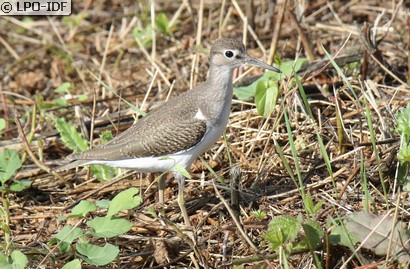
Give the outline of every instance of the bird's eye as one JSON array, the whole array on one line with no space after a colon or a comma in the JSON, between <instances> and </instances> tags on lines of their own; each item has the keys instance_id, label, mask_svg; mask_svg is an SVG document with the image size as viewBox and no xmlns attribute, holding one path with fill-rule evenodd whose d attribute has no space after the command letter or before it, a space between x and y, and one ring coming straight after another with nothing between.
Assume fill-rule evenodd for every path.
<instances>
[{"instance_id":1,"label":"bird's eye","mask_svg":"<svg viewBox=\"0 0 410 269\"><path fill-rule=\"evenodd\" d=\"M228 50L226 52L225 50L225 55L227 58L231 58L235 55L234 54L232 51Z\"/></svg>"}]
</instances>

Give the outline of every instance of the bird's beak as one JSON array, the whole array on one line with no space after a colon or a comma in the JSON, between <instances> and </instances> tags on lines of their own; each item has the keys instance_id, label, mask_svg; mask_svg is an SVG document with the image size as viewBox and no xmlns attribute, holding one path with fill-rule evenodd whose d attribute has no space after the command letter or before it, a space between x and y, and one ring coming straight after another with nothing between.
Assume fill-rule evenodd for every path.
<instances>
[{"instance_id":1,"label":"bird's beak","mask_svg":"<svg viewBox=\"0 0 410 269\"><path fill-rule=\"evenodd\" d=\"M247 54L246 54L244 58L244 62L245 64L260 67L269 70L279 73L281 73L281 71L277 68L267 64L257 59L252 57Z\"/></svg>"}]
</instances>

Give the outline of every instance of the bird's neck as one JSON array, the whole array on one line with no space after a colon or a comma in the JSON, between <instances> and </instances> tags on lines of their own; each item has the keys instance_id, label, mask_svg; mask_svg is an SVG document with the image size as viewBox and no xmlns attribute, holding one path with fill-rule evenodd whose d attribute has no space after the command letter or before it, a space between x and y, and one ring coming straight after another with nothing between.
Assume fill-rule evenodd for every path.
<instances>
[{"instance_id":1,"label":"bird's neck","mask_svg":"<svg viewBox=\"0 0 410 269\"><path fill-rule=\"evenodd\" d=\"M233 69L223 66L211 66L209 72L207 81L204 84L205 88L202 88L203 93L201 93L202 98L199 100L201 111L214 123L220 121L219 117L223 114L225 114L221 112L227 109L230 110L232 99L233 94L232 77Z\"/></svg>"},{"instance_id":2,"label":"bird's neck","mask_svg":"<svg viewBox=\"0 0 410 269\"><path fill-rule=\"evenodd\" d=\"M232 98L232 75L233 71L231 68L224 66L211 66L209 71L208 78L206 82L208 85L209 89L207 89L207 92L212 99L223 99Z\"/></svg>"}]
</instances>

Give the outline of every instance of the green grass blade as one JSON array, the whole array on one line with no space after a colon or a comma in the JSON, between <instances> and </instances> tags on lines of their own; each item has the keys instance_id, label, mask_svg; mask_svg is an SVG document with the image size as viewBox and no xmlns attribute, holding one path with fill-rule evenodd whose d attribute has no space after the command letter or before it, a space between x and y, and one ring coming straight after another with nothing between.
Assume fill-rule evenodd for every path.
<instances>
[{"instance_id":1,"label":"green grass blade","mask_svg":"<svg viewBox=\"0 0 410 269\"><path fill-rule=\"evenodd\" d=\"M389 204L386 187L384 182L384 178L382 170L382 165L378 148L377 147L376 142L375 131L374 131L372 119L371 114L369 107L367 103L365 103L366 109L366 116L369 129L370 136L372 145L372 148L377 161L377 166L379 177L380 182L382 186L383 192L387 207L389 210Z\"/></svg>"},{"instance_id":2,"label":"green grass blade","mask_svg":"<svg viewBox=\"0 0 410 269\"><path fill-rule=\"evenodd\" d=\"M298 185L297 185L303 201L305 206L305 191L302 177L299 159L296 148L292 131L288 114L287 110L285 108L284 112L284 115L286 126L288 137L292 155L294 160L296 172L298 180Z\"/></svg>"},{"instance_id":3,"label":"green grass blade","mask_svg":"<svg viewBox=\"0 0 410 269\"><path fill-rule=\"evenodd\" d=\"M330 159L327 153L326 149L316 123L313 124L314 128L317 138L319 146L320 152L325 163L328 172L331 178L333 179L333 173L330 161ZM302 99L306 109L309 115L312 120L314 119L313 114L311 110L310 105L308 101L307 96L305 92L301 82L298 76L296 74L294 77L296 82ZM333 182L333 186L336 191L336 187Z\"/></svg>"}]
</instances>

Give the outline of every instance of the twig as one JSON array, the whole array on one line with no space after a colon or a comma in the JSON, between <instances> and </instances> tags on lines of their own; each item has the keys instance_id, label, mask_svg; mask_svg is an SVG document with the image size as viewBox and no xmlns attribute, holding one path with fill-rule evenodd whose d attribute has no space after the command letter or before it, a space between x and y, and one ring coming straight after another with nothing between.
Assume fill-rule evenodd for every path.
<instances>
[{"instance_id":1,"label":"twig","mask_svg":"<svg viewBox=\"0 0 410 269\"><path fill-rule=\"evenodd\" d=\"M270 50L268 58L268 63L273 63L274 56L276 53L277 47L279 40L280 32L282 28L283 18L284 20L284 15L286 7L287 0L278 1L277 6L278 13L277 16L271 42L270 46Z\"/></svg>"},{"instance_id":2,"label":"twig","mask_svg":"<svg viewBox=\"0 0 410 269\"><path fill-rule=\"evenodd\" d=\"M251 248L255 254L259 254L259 250L258 249L247 235L243 229L241 224L237 218L234 211L232 209L227 202L223 197L219 191L215 184L214 178L212 178L212 182L215 192L217 196L221 201L224 205L226 209L227 209L235 224L238 230L242 236Z\"/></svg>"},{"instance_id":3,"label":"twig","mask_svg":"<svg viewBox=\"0 0 410 269\"><path fill-rule=\"evenodd\" d=\"M258 37L258 36L250 25L248 23L247 28L247 29L257 44L260 49L262 50L264 58L265 56L266 58L266 50ZM237 11L243 22L245 23L246 19L246 17L243 12L238 3L236 0L232 0L232 3Z\"/></svg>"},{"instance_id":4,"label":"twig","mask_svg":"<svg viewBox=\"0 0 410 269\"><path fill-rule=\"evenodd\" d=\"M140 49L144 55L149 61L158 71L161 77L167 85L168 86L172 85L171 84L170 81L169 81L164 73L159 66L149 54L142 43L139 38L135 38L136 41Z\"/></svg>"},{"instance_id":5,"label":"twig","mask_svg":"<svg viewBox=\"0 0 410 269\"><path fill-rule=\"evenodd\" d=\"M172 222L168 219L160 216L161 220L165 222L167 226L171 228L182 240L188 244L193 251L195 255L200 261L201 264L207 268L207 263L205 262L204 261L202 256L199 250L192 240L185 234Z\"/></svg>"},{"instance_id":6,"label":"twig","mask_svg":"<svg viewBox=\"0 0 410 269\"><path fill-rule=\"evenodd\" d=\"M16 124L18 131L19 134L25 146L26 151L32 160L38 167L46 172L51 174L56 177L61 181L67 184L67 182L65 179L55 172L52 172L50 168L46 166L39 160L37 158L31 149L29 144L24 133L23 129L19 120L17 111L15 109L14 114L14 120Z\"/></svg>"},{"instance_id":7,"label":"twig","mask_svg":"<svg viewBox=\"0 0 410 269\"><path fill-rule=\"evenodd\" d=\"M295 15L292 11L288 10L287 12L289 16L291 19L292 23L295 27L300 39L305 49L306 55L309 61L310 60L311 61L315 60L315 56L312 49L311 45L307 36L301 27Z\"/></svg>"}]
</instances>

